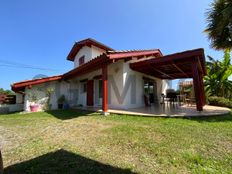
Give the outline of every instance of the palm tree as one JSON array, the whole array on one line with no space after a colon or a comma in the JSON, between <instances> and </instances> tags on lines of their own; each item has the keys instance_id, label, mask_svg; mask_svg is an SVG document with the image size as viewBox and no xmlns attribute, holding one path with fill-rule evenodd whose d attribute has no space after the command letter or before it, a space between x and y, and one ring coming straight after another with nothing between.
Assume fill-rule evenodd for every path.
<instances>
[{"instance_id":1,"label":"palm tree","mask_svg":"<svg viewBox=\"0 0 232 174\"><path fill-rule=\"evenodd\" d=\"M227 98L232 99L232 81L228 79L232 74L232 66L230 62L230 52L226 50L222 61L216 60L213 58L209 56L208 57L210 61L206 63L207 71L207 76L205 76L204 80L206 92L208 96L216 96L223 97Z\"/></svg>"},{"instance_id":2,"label":"palm tree","mask_svg":"<svg viewBox=\"0 0 232 174\"><path fill-rule=\"evenodd\" d=\"M219 50L223 49L223 50L227 49L231 50L232 48L232 1L230 0L213 0L215 1L211 4L211 8L207 11L207 26L205 30L208 34L208 38L212 41L211 46L216 49Z\"/></svg>"}]
</instances>

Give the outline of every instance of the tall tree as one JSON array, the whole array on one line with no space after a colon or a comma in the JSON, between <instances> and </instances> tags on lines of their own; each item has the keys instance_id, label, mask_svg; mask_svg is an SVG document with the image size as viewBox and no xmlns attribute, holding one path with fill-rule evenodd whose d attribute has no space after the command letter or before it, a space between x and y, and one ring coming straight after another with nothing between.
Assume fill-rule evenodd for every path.
<instances>
[{"instance_id":1,"label":"tall tree","mask_svg":"<svg viewBox=\"0 0 232 174\"><path fill-rule=\"evenodd\" d=\"M208 37L211 41L211 46L217 50L231 50L232 48L232 0L213 0L215 1L211 4L211 8L207 11L207 26L205 30L208 34Z\"/></svg>"},{"instance_id":2,"label":"tall tree","mask_svg":"<svg viewBox=\"0 0 232 174\"><path fill-rule=\"evenodd\" d=\"M232 66L230 60L230 52L226 50L223 58L222 61L216 60L213 58L209 56L208 57L210 61L206 63L207 71L207 76L205 76L205 88L208 95L209 96L216 96L228 98L232 99L232 82L229 78L231 77L232 73Z\"/></svg>"}]
</instances>

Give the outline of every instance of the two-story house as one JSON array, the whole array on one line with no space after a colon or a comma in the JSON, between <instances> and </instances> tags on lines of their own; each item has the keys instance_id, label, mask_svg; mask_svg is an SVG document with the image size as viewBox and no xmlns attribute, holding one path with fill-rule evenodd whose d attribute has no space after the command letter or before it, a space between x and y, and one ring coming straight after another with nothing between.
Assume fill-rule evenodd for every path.
<instances>
[{"instance_id":1,"label":"two-story house","mask_svg":"<svg viewBox=\"0 0 232 174\"><path fill-rule=\"evenodd\" d=\"M25 111L30 111L30 106L33 101L32 95L37 97L36 101L40 106L40 110L47 101L46 89L54 89L49 100L52 109L57 109L57 100L64 94L66 102L72 107L78 106L89 107L102 108L103 112L107 114L108 108L117 109L124 109L137 108L150 105L148 103L159 103L161 94L165 92L170 86L169 80L183 78L193 78L196 97L197 110L201 110L205 103L202 77L206 73L205 66L204 49L197 49L164 56L159 49L141 50L133 50L117 51L93 39L85 39L74 44L66 59L73 62L74 68L68 72L62 75L38 79L19 82L12 84L12 89L16 92L24 95L24 106Z\"/></svg>"}]
</instances>

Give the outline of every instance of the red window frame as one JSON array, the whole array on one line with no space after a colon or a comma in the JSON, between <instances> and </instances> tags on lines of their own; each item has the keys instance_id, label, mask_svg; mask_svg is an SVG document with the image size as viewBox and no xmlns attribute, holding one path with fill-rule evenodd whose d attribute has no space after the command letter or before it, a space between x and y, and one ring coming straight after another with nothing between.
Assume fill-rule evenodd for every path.
<instances>
[{"instance_id":1,"label":"red window frame","mask_svg":"<svg viewBox=\"0 0 232 174\"><path fill-rule=\"evenodd\" d=\"M79 58L79 65L81 65L85 63L85 56L83 56Z\"/></svg>"}]
</instances>

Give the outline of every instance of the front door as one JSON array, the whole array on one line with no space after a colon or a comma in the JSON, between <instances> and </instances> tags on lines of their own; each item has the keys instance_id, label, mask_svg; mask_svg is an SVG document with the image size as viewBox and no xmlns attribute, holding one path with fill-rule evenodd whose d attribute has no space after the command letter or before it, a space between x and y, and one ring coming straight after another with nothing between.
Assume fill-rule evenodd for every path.
<instances>
[{"instance_id":1,"label":"front door","mask_svg":"<svg viewBox=\"0 0 232 174\"><path fill-rule=\"evenodd\" d=\"M89 80L87 83L87 106L93 106L94 104L93 98L95 97L93 97L94 91L94 81L93 80Z\"/></svg>"}]
</instances>

